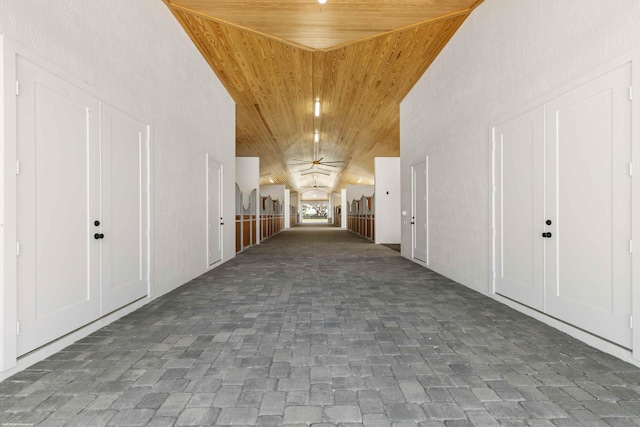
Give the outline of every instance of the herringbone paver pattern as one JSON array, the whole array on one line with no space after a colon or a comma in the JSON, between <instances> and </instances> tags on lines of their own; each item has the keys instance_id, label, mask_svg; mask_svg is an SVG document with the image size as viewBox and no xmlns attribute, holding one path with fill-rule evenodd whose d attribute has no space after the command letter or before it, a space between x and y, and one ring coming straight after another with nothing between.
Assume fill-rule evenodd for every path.
<instances>
[{"instance_id":1,"label":"herringbone paver pattern","mask_svg":"<svg viewBox=\"0 0 640 427\"><path fill-rule=\"evenodd\" d=\"M522 426L640 426L640 369L595 350L555 330L400 257L396 251L370 243L346 231L301 227L282 233L32 367L0 383L0 425L84 426L297 425L336 426Z\"/></svg>"}]
</instances>

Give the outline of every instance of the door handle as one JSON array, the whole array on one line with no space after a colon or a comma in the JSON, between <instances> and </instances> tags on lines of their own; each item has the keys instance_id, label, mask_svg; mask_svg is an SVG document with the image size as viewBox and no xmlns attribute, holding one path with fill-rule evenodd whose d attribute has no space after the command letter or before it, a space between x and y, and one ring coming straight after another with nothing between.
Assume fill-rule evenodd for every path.
<instances>
[{"instance_id":1,"label":"door handle","mask_svg":"<svg viewBox=\"0 0 640 427\"><path fill-rule=\"evenodd\" d=\"M550 238L552 237L552 233L550 232L543 232L542 235L543 238Z\"/></svg>"},{"instance_id":2,"label":"door handle","mask_svg":"<svg viewBox=\"0 0 640 427\"><path fill-rule=\"evenodd\" d=\"M96 233L95 235L94 233L94 239L99 240L99 239L103 239L104 238L104 234L100 233Z\"/></svg>"}]
</instances>

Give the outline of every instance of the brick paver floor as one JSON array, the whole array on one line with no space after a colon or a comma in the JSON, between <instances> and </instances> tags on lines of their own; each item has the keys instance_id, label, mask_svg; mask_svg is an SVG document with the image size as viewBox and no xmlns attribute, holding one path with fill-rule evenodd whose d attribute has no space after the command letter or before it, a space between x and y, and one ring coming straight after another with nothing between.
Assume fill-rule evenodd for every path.
<instances>
[{"instance_id":1,"label":"brick paver floor","mask_svg":"<svg viewBox=\"0 0 640 427\"><path fill-rule=\"evenodd\" d=\"M401 257L398 252L337 229L301 226L280 234L26 370L0 383L0 425L84 426L291 425L342 426L523 426L640 426L640 370Z\"/></svg>"}]
</instances>

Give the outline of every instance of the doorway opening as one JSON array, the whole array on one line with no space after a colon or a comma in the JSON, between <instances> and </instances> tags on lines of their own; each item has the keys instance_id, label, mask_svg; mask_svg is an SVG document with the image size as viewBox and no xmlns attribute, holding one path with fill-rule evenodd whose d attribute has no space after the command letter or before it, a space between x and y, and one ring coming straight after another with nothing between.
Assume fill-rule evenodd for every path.
<instances>
[{"instance_id":1,"label":"doorway opening","mask_svg":"<svg viewBox=\"0 0 640 427\"><path fill-rule=\"evenodd\" d=\"M324 201L313 202L309 201L303 201L302 206L301 213L302 223L328 223L328 211L329 209L328 202Z\"/></svg>"}]
</instances>

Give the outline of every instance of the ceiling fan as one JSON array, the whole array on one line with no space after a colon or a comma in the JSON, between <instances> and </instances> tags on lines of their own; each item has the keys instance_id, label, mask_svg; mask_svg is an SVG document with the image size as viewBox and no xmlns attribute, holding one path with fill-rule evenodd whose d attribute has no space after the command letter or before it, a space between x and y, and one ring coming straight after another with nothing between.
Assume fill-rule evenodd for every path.
<instances>
[{"instance_id":1,"label":"ceiling fan","mask_svg":"<svg viewBox=\"0 0 640 427\"><path fill-rule=\"evenodd\" d=\"M298 163L290 163L290 165L294 166L310 164L312 165L309 167L315 167L319 165L324 166L336 168L339 165L337 164L344 163L344 161L323 161L324 157L318 158L320 159L308 161L310 160L291 159L293 160L293 161Z\"/></svg>"},{"instance_id":2,"label":"ceiling fan","mask_svg":"<svg viewBox=\"0 0 640 427\"><path fill-rule=\"evenodd\" d=\"M335 168L345 161L324 161L324 157L318 158L318 143L314 142L314 155L313 160L292 159L294 163L290 163L291 166L310 165L308 169L300 170L301 175L316 174L330 175L332 171L319 166L322 166L331 168Z\"/></svg>"},{"instance_id":3,"label":"ceiling fan","mask_svg":"<svg viewBox=\"0 0 640 427\"><path fill-rule=\"evenodd\" d=\"M331 188L328 186L324 186L320 185L320 187L317 183L317 176L314 175L313 180L313 184L312 186L308 186L300 187L301 192L302 191L306 191L316 189L323 191L324 189L328 190Z\"/></svg>"}]
</instances>

